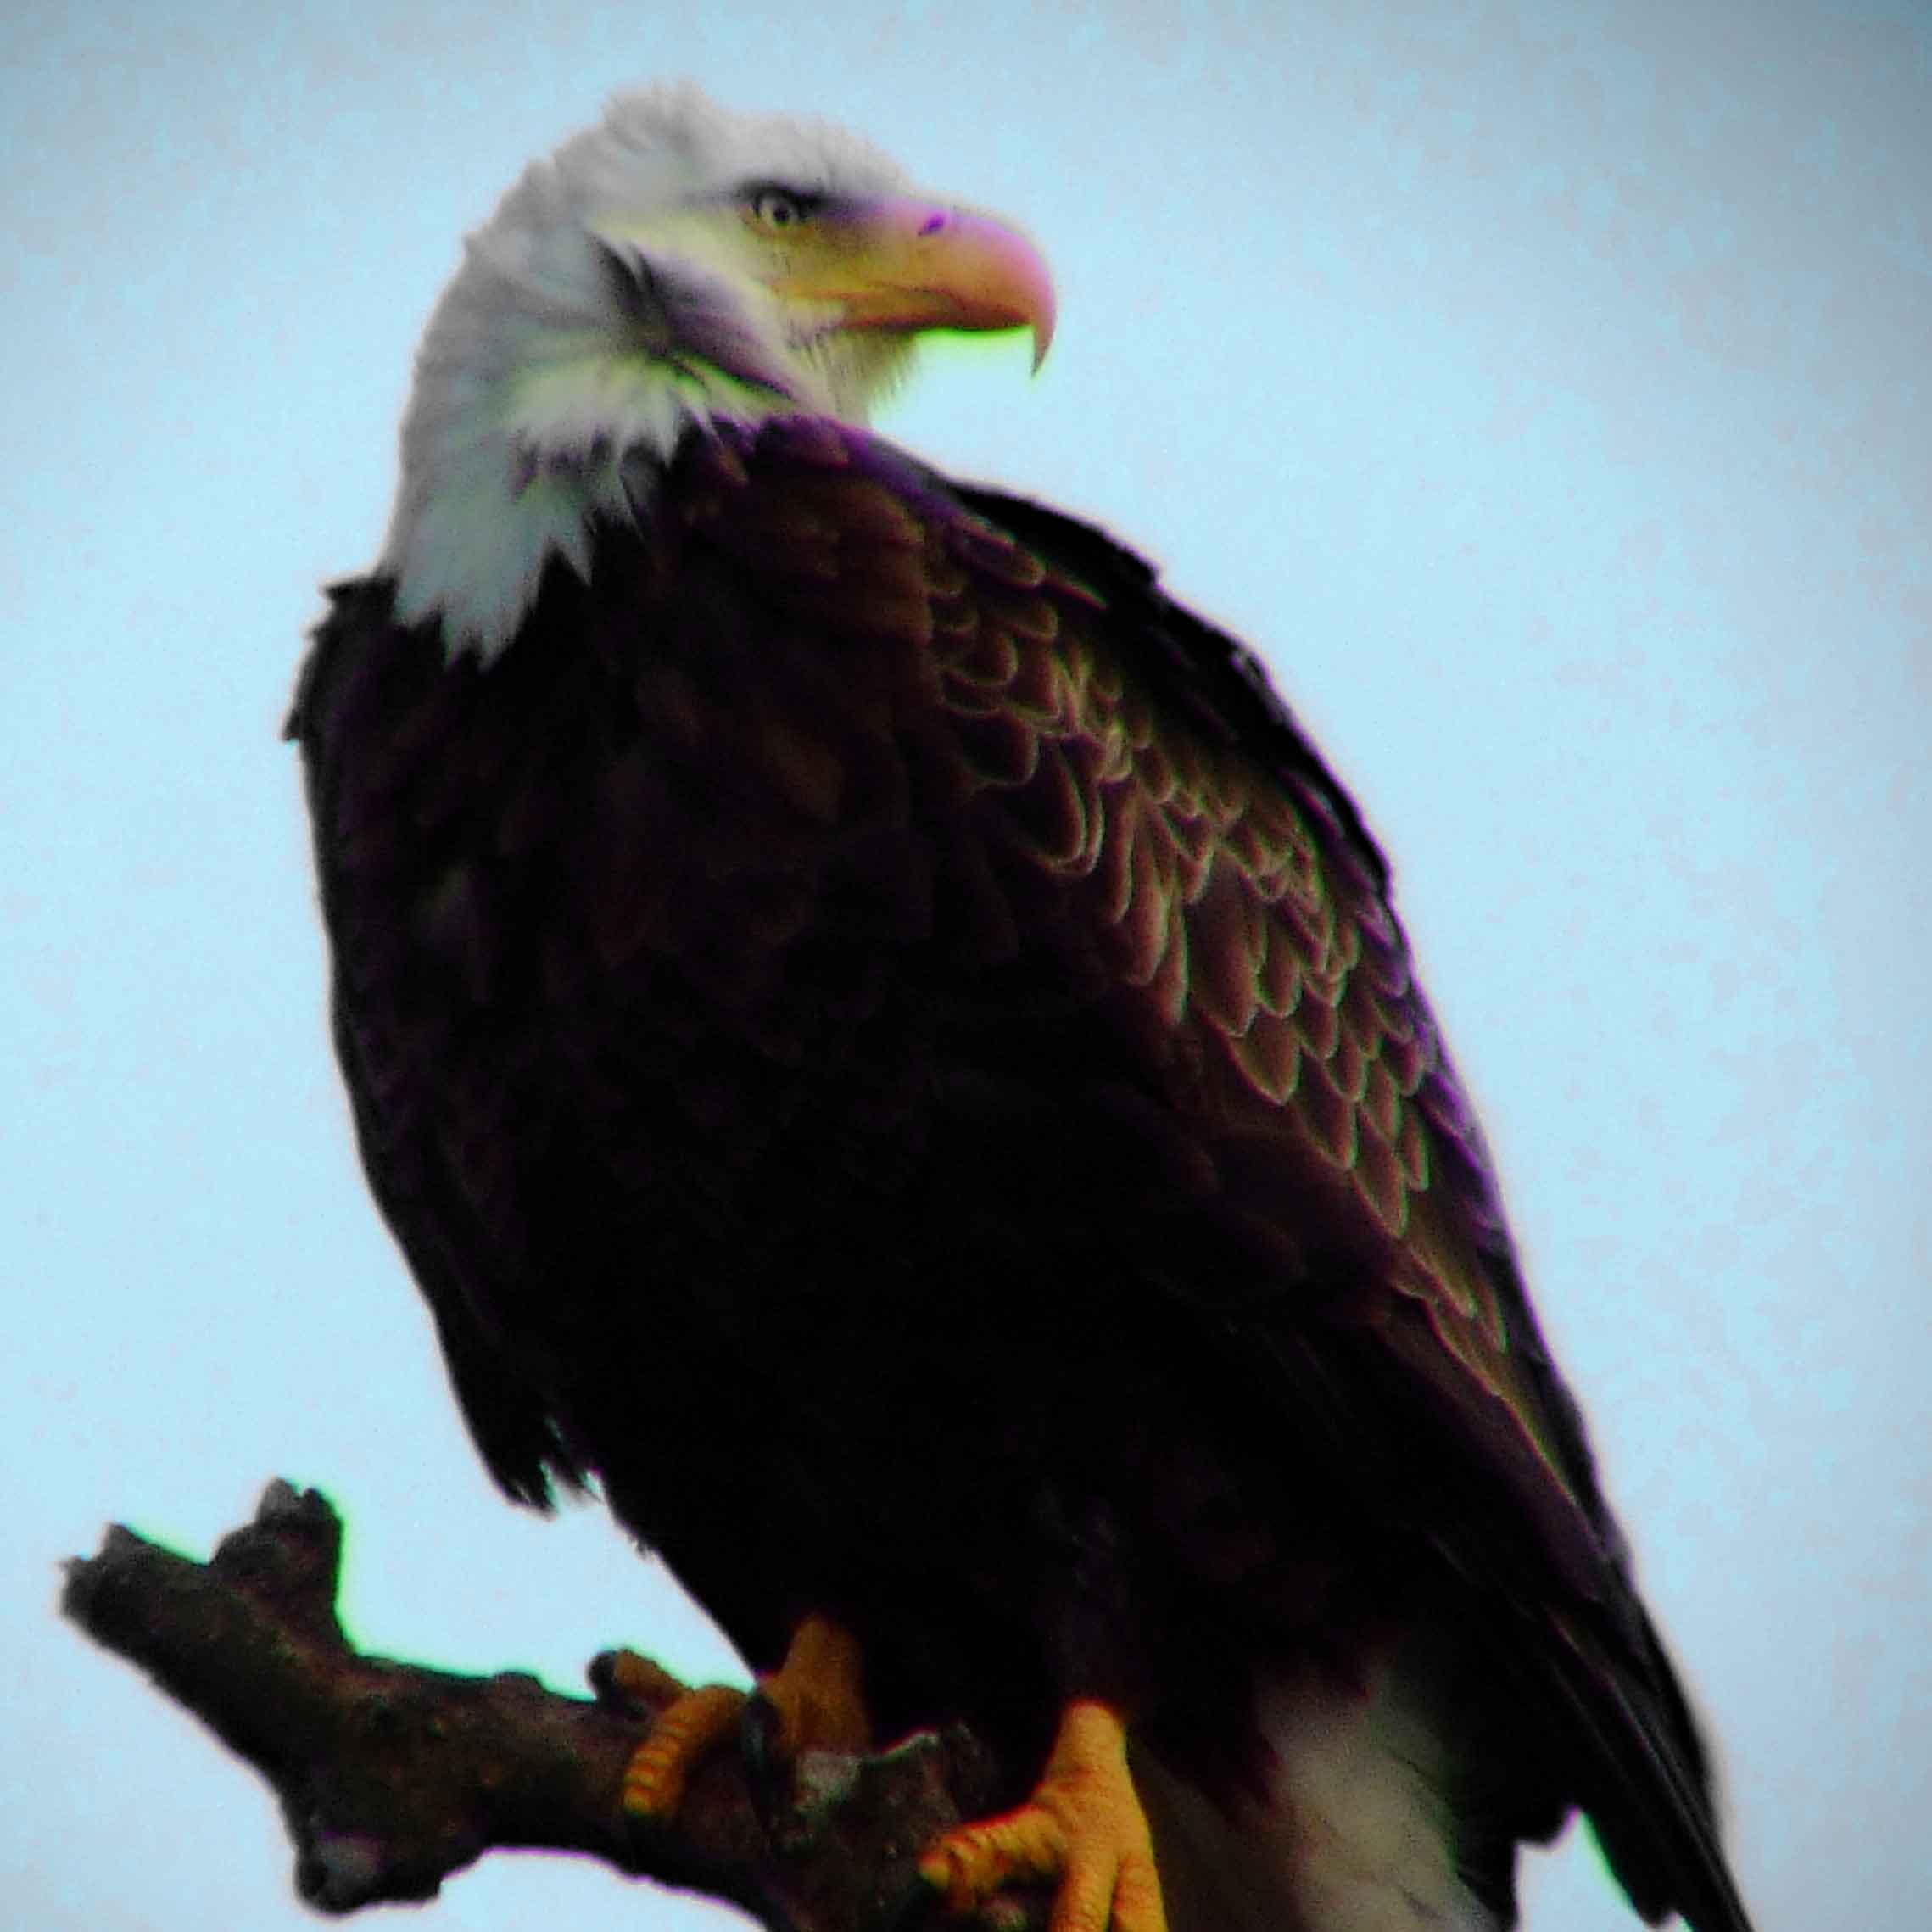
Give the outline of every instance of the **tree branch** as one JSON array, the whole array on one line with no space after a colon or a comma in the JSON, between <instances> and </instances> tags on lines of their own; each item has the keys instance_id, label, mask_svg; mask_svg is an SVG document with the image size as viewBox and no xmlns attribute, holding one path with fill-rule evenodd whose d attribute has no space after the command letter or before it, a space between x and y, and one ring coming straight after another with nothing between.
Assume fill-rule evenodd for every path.
<instances>
[{"instance_id":1,"label":"tree branch","mask_svg":"<svg viewBox=\"0 0 1932 1932\"><path fill-rule=\"evenodd\" d=\"M433 1897L443 1880L494 1848L552 1849L595 1856L618 1869L734 1901L777 1932L909 1932L939 1910L915 1872L918 1853L940 1833L989 1808L997 1770L969 1733L922 1734L889 1751L861 1758L810 1753L795 1767L790 1790L774 1799L750 1778L741 1753L718 1750L700 1764L673 1822L648 1828L624 1813L618 1801L623 1769L653 1719L617 1697L604 1658L591 1667L595 1701L562 1697L522 1672L470 1678L355 1653L335 1613L342 1524L326 1497L271 1483L252 1523L226 1536L204 1566L114 1526L98 1555L69 1563L64 1611L94 1640L141 1667L276 1788L297 1853L296 1886L305 1901L329 1912ZM1044 1924L1041 1900L1015 1901L1009 1932Z\"/></svg>"}]
</instances>

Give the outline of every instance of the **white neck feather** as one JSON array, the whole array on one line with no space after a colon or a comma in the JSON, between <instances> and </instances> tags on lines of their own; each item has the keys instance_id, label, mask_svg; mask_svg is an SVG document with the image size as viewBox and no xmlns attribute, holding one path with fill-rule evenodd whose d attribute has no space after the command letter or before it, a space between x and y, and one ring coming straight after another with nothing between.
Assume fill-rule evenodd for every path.
<instances>
[{"instance_id":1,"label":"white neck feather","mask_svg":"<svg viewBox=\"0 0 1932 1932\"><path fill-rule=\"evenodd\" d=\"M446 650L494 657L517 632L553 553L588 577L594 521L635 515L657 469L691 428L796 410L858 415L904 360L901 345L868 344L863 369L846 366L854 353L834 340L791 342L777 299L724 254L732 225L705 219L707 203L740 169L746 141L810 179L838 169L868 185L896 182L898 171L862 144L809 123L723 114L692 89L667 89L618 98L603 122L529 168L467 248L425 332L402 432L400 483L379 567L397 579L396 616L409 625L440 615Z\"/></svg>"},{"instance_id":2,"label":"white neck feather","mask_svg":"<svg viewBox=\"0 0 1932 1932\"><path fill-rule=\"evenodd\" d=\"M450 652L475 647L488 659L504 648L528 611L552 552L588 576L590 522L596 516L628 514L625 477L639 475L639 457L663 461L689 428L720 417L749 421L779 408L825 408L825 396L801 394L775 339L762 357L769 386L730 371L696 357L679 358L612 299L612 265L592 232L574 219L505 231L500 223L470 242L465 263L431 317L402 433L402 476L382 563L398 578L397 617L411 624L440 611ZM527 176L511 199L537 202L563 192L556 175L540 167Z\"/></svg>"}]
</instances>

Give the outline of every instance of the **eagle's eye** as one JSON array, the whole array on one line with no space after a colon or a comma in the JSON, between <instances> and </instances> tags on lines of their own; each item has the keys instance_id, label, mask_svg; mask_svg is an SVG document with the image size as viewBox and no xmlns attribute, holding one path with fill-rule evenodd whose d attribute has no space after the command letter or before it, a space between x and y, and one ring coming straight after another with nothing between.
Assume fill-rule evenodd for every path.
<instances>
[{"instance_id":1,"label":"eagle's eye","mask_svg":"<svg viewBox=\"0 0 1932 1932\"><path fill-rule=\"evenodd\" d=\"M805 198L791 191L778 187L765 187L757 190L750 198L751 213L757 224L770 232L778 232L790 229L804 221L809 210Z\"/></svg>"}]
</instances>

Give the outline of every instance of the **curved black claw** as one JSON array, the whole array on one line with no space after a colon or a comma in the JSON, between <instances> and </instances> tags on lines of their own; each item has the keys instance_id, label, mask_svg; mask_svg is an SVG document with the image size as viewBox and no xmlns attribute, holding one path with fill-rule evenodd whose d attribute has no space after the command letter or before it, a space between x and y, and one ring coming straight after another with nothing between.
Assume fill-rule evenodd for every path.
<instances>
[{"instance_id":1,"label":"curved black claw","mask_svg":"<svg viewBox=\"0 0 1932 1932\"><path fill-rule=\"evenodd\" d=\"M760 1823L773 1834L795 1807L795 1759L785 1747L784 1716L776 1702L761 1689L755 1689L749 1695L740 1717L740 1743L748 1793Z\"/></svg>"}]
</instances>

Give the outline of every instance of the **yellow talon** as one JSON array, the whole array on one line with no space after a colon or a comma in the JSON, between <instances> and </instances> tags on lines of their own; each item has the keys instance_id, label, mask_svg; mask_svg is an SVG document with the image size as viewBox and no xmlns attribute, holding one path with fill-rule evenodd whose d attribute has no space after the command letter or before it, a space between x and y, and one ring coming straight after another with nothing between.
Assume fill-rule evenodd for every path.
<instances>
[{"instance_id":1,"label":"yellow talon","mask_svg":"<svg viewBox=\"0 0 1932 1932\"><path fill-rule=\"evenodd\" d=\"M1049 1932L1166 1932L1164 1911L1149 1829L1127 1769L1125 1732L1118 1714L1103 1703L1081 1700L1068 1706L1040 1782L1027 1802L1004 1816L959 1828L938 1840L920 1859L920 1876L944 1895L948 1910L960 1915L985 1907L1002 1887L1016 1880L1058 1880Z\"/></svg>"},{"instance_id":2,"label":"yellow talon","mask_svg":"<svg viewBox=\"0 0 1932 1932\"><path fill-rule=\"evenodd\" d=\"M611 1682L631 1703L657 1712L648 1736L626 1767L621 1798L624 1810L632 1815L663 1821L676 1814L695 1764L720 1739L739 1728L748 1698L746 1692L719 1684L692 1689L650 1660L624 1650L611 1659ZM859 1649L850 1634L825 1617L811 1615L798 1624L779 1670L758 1678L758 1690L777 1712L776 1755L788 1762L809 1750L863 1752L871 1743L871 1728L863 1697Z\"/></svg>"},{"instance_id":3,"label":"yellow talon","mask_svg":"<svg viewBox=\"0 0 1932 1932\"><path fill-rule=\"evenodd\" d=\"M745 1691L718 1684L685 1691L657 1717L650 1734L627 1764L623 1787L623 1808L631 1815L662 1820L673 1817L683 1799L691 1769L713 1743L735 1728L748 1696Z\"/></svg>"},{"instance_id":4,"label":"yellow talon","mask_svg":"<svg viewBox=\"0 0 1932 1932\"><path fill-rule=\"evenodd\" d=\"M595 1673L600 1667L606 1671L602 1688L635 1708L639 1715L660 1712L689 1692L689 1686L651 1659L624 1648L606 1654L593 1668Z\"/></svg>"},{"instance_id":5,"label":"yellow talon","mask_svg":"<svg viewBox=\"0 0 1932 1932\"><path fill-rule=\"evenodd\" d=\"M795 1630L780 1670L759 1679L759 1690L779 1713L778 1747L780 1756L791 1761L809 1750L860 1754L871 1748L873 1729L863 1697L862 1658L857 1640L831 1620L817 1615L804 1617Z\"/></svg>"}]
</instances>

